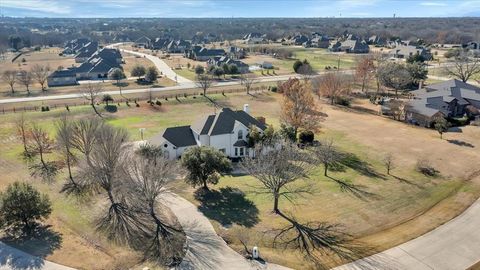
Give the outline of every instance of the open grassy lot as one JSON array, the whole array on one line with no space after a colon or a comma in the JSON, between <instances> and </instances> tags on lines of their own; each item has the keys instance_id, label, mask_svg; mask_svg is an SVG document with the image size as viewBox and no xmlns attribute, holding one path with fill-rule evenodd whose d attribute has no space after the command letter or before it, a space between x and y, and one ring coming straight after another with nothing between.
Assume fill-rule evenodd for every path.
<instances>
[{"instance_id":1,"label":"open grassy lot","mask_svg":"<svg viewBox=\"0 0 480 270\"><path fill-rule=\"evenodd\" d=\"M330 174L331 178L341 179L368 193L361 196L354 196L352 192L343 191L330 179L323 176L320 167L305 181L314 185L316 193L296 199L296 205L281 199L280 208L287 213L293 213L303 221L324 221L343 224L346 230L367 244L372 245L379 250L406 241L423 233L454 217L478 197L478 180L467 177L477 168L471 165L480 162L480 153L474 150L479 146L480 136L477 127L465 127L462 132L445 134L441 141L435 131L410 126L377 116L322 104L323 110L328 116L317 138L332 138L342 151L349 153L349 159L344 161L342 166ZM52 225L51 230L60 236L61 242L39 255L60 263L83 269L112 269L116 267L133 267L138 264L138 254L109 243L94 231L91 223L97 209L89 203L80 202L58 193L64 176L59 176L54 184L46 184L29 176L28 170L19 156L21 145L14 135L13 123L15 114L3 115L0 125L0 170L2 174L0 189L16 180L26 180L32 182L43 191L49 194L54 202L54 211L48 223ZM301 269L310 267L297 252L270 249L269 239L264 237L265 231L280 227L283 221L271 213L272 203L270 197L253 193L259 182L249 176L232 175L224 177L214 188L217 200L211 201L198 201L193 194L193 189L178 181L174 186L179 193L199 206L206 216L210 218L216 229L232 247L241 250L237 235L246 230L267 260ZM132 140L140 140L139 128L146 128L146 139L152 136L169 126L190 124L203 115L215 112L211 103L200 97L176 100L162 101L162 106L153 108L142 102L140 108L121 106L116 114L105 113L106 122L129 130ZM267 123L278 126L279 104L280 95L272 93L259 93L252 97L242 94L211 95L219 105L240 109L244 103L249 103L253 116L266 116ZM44 113L27 113L28 118L53 132L53 122L65 110L59 109ZM433 178L425 177L414 170L416 161L423 156L427 157L441 173L440 177ZM383 155L390 152L395 155L397 165L390 176L386 175L382 162ZM70 114L74 117L85 117L94 115L90 107L72 107ZM27 245L16 245L28 251L33 249Z\"/></svg>"},{"instance_id":2,"label":"open grassy lot","mask_svg":"<svg viewBox=\"0 0 480 270\"><path fill-rule=\"evenodd\" d=\"M44 48L40 51L34 51L25 53L19 57L13 62L8 58L4 60L0 60L0 74L7 70L29 70L35 65L48 65L53 70L57 69L60 66L65 68L70 67L75 64L74 58L70 56L59 56L59 53L63 50L60 48ZM7 83L0 79L0 95L8 94L10 91L10 87ZM18 84L15 87L23 89L23 87ZM25 59L25 62L22 62L22 59ZM36 85L31 88L37 87ZM39 84L37 88L40 88Z\"/></svg>"},{"instance_id":3,"label":"open grassy lot","mask_svg":"<svg viewBox=\"0 0 480 270\"><path fill-rule=\"evenodd\" d=\"M126 77L134 77L130 75L132 70L136 65L140 65L146 68L147 68L154 65L151 61L145 58L125 53L122 53L122 56L125 63L122 66L125 73Z\"/></svg>"}]
</instances>

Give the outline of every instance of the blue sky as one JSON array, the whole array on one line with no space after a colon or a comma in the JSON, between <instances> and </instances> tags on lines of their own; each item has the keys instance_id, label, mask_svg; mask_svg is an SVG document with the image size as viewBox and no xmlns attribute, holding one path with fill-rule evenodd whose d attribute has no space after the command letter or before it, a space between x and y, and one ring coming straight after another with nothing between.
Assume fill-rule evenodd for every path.
<instances>
[{"instance_id":1,"label":"blue sky","mask_svg":"<svg viewBox=\"0 0 480 270\"><path fill-rule=\"evenodd\" d=\"M90 0L0 0L0 15L22 17L26 16L35 17L391 17L394 13L400 17L445 17L480 16L480 0L466 0L462 1L448 0L353 0L339 0L335 1L315 0L171 0L100 0L96 1Z\"/></svg>"}]
</instances>

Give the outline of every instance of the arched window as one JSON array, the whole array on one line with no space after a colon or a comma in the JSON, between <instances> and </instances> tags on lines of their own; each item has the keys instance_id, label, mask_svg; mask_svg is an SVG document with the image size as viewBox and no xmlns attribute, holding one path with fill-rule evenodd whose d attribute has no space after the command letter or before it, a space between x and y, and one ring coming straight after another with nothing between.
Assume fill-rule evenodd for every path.
<instances>
[{"instance_id":1,"label":"arched window","mask_svg":"<svg viewBox=\"0 0 480 270\"><path fill-rule=\"evenodd\" d=\"M243 130L239 130L238 133L238 139L240 139L238 140L243 139Z\"/></svg>"}]
</instances>

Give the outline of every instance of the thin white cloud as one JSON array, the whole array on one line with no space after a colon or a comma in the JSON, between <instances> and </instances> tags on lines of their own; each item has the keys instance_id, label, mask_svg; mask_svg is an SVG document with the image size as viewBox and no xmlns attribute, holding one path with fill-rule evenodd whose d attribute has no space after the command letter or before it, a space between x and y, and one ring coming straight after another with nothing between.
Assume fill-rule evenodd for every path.
<instances>
[{"instance_id":1,"label":"thin white cloud","mask_svg":"<svg viewBox=\"0 0 480 270\"><path fill-rule=\"evenodd\" d=\"M23 1L15 0L0 0L0 6L5 7L33 11L57 14L71 14L71 9L67 1L57 1L49 0L51 1L41 0L21 0Z\"/></svg>"},{"instance_id":2,"label":"thin white cloud","mask_svg":"<svg viewBox=\"0 0 480 270\"><path fill-rule=\"evenodd\" d=\"M420 5L423 6L441 6L439 7L447 6L447 4L446 3L438 2L421 2Z\"/></svg>"}]
</instances>

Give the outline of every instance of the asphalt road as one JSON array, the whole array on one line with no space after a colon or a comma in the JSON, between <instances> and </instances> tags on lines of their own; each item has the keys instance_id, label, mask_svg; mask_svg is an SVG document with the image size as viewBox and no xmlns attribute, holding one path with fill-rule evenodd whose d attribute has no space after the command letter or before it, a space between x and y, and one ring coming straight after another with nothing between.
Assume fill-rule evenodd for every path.
<instances>
[{"instance_id":1,"label":"asphalt road","mask_svg":"<svg viewBox=\"0 0 480 270\"><path fill-rule=\"evenodd\" d=\"M83 97L81 93L75 93L71 94L50 95L31 97L14 98L0 99L0 104L4 104L25 102L40 101L57 100L79 98ZM196 87L194 82L184 82L184 83L169 87L150 88L134 89L122 90L122 94L132 94L152 92L158 92L176 90L180 90L195 89ZM259 82L269 82L284 81L296 75L283 75L279 76L263 77L258 79ZM215 84L212 88L217 88L225 86L240 85L241 82L238 80L232 80L230 81L220 82ZM113 90L111 91L105 91L99 94L101 95L106 94L115 95L119 94L119 90Z\"/></svg>"}]
</instances>

